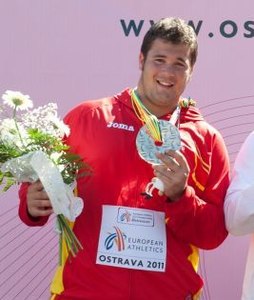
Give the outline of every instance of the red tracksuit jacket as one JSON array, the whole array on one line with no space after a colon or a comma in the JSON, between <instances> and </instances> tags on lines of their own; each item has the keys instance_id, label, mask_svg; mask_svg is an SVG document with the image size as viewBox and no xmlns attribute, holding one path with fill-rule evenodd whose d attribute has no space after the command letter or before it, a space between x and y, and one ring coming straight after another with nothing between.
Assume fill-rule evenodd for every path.
<instances>
[{"instance_id":1,"label":"red tracksuit jacket","mask_svg":"<svg viewBox=\"0 0 254 300\"><path fill-rule=\"evenodd\" d=\"M130 90L127 89L120 94L110 98L106 98L96 101L87 101L77 106L66 116L65 121L70 127L71 133L67 139L72 151L78 153L93 168L93 175L81 178L78 182L78 195L84 199L85 207L82 213L76 220L74 226L74 231L84 247L75 259L66 262L61 272L57 274L51 288L53 294L61 294L52 298L65 300L86 299L98 300L105 299L129 300L156 299L180 300L187 299L195 299L202 287L202 280L197 273L198 255L198 248L207 249L213 249L220 245L227 236L224 222L223 207L225 193L229 183L229 164L227 152L221 136L213 127L206 123L195 107L182 108L180 118L181 149L187 160L191 170L186 191L179 201L172 203L167 201L166 196L160 196L155 193L153 198L148 201L141 194L145 189L146 184L154 177L151 166L140 158L136 148L136 136L142 124L133 110L130 98ZM101 265L96 264L96 257L101 221L103 204L142 208L166 212L167 255L165 272L155 272L135 270ZM26 202L26 195L27 185L23 184L20 190L20 217L28 226L41 226L47 222L47 218L33 220L27 215ZM170 114L161 118L166 120L170 119Z\"/></svg>"}]
</instances>

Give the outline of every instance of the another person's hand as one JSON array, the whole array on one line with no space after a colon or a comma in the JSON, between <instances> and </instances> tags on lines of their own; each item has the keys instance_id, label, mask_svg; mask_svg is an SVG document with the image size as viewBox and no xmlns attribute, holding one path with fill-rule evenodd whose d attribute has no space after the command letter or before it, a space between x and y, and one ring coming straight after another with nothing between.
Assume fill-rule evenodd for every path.
<instances>
[{"instance_id":1,"label":"another person's hand","mask_svg":"<svg viewBox=\"0 0 254 300\"><path fill-rule=\"evenodd\" d=\"M164 186L164 194L172 201L176 201L180 198L184 191L187 185L187 182L190 170L187 162L183 154L179 151L168 151L164 154L158 152L157 157L161 160L163 164L159 165L154 165L153 167L155 176L159 178L163 182Z\"/></svg>"},{"instance_id":2,"label":"another person's hand","mask_svg":"<svg viewBox=\"0 0 254 300\"><path fill-rule=\"evenodd\" d=\"M27 204L28 212L32 217L37 218L35 217L49 216L53 211L50 201L46 192L44 191L43 186L40 181L37 181L33 183L28 187L27 198Z\"/></svg>"}]
</instances>

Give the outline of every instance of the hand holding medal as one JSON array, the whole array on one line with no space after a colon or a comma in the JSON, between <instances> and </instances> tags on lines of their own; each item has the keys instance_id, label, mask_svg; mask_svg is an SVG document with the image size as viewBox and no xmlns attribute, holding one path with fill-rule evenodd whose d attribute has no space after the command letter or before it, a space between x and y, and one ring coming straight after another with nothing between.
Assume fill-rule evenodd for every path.
<instances>
[{"instance_id":1,"label":"hand holding medal","mask_svg":"<svg viewBox=\"0 0 254 300\"><path fill-rule=\"evenodd\" d=\"M187 186L187 182L190 170L188 163L185 158L183 154L179 151L168 150L164 153L158 153L157 156L161 161L163 163L159 165L153 165L153 167L156 178L163 182L163 192L167 197L170 202L174 202L178 200L182 195ZM159 194L162 191L159 189Z\"/></svg>"},{"instance_id":2,"label":"hand holding medal","mask_svg":"<svg viewBox=\"0 0 254 300\"><path fill-rule=\"evenodd\" d=\"M180 135L178 128L174 125L177 121L179 116L180 111L180 107L177 107L171 117L170 121L158 120L156 116L152 115L144 106L133 89L131 97L133 105L137 115L144 124L144 125L140 130L137 136L136 140L136 144L138 152L141 158L147 162L154 165L161 165L162 161L157 157L157 153L164 153L169 150L179 150L181 146L181 142ZM164 184L159 178L155 177L147 185L144 194L148 200L152 197L152 193L155 188L159 190L162 194L164 191Z\"/></svg>"}]
</instances>

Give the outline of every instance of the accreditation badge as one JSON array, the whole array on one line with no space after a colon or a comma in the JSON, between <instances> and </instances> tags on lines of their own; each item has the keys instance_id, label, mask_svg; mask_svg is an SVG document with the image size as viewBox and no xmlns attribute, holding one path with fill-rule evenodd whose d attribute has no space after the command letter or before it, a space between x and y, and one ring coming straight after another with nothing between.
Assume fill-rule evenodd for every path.
<instances>
[{"instance_id":1,"label":"accreditation badge","mask_svg":"<svg viewBox=\"0 0 254 300\"><path fill-rule=\"evenodd\" d=\"M166 251L167 247L165 221L165 213L151 210L127 207L104 205L103 210L101 226L96 263L98 264L130 269L135 269L139 270L165 272L166 262Z\"/></svg>"}]
</instances>

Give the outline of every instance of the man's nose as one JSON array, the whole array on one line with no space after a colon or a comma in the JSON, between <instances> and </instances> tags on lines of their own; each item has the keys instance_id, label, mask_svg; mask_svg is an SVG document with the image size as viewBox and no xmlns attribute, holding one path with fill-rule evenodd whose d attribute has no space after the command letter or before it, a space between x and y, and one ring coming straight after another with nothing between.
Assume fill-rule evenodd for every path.
<instances>
[{"instance_id":1,"label":"man's nose","mask_svg":"<svg viewBox=\"0 0 254 300\"><path fill-rule=\"evenodd\" d=\"M173 65L171 64L166 64L162 67L162 71L166 73L174 75L175 73L175 69Z\"/></svg>"}]
</instances>

